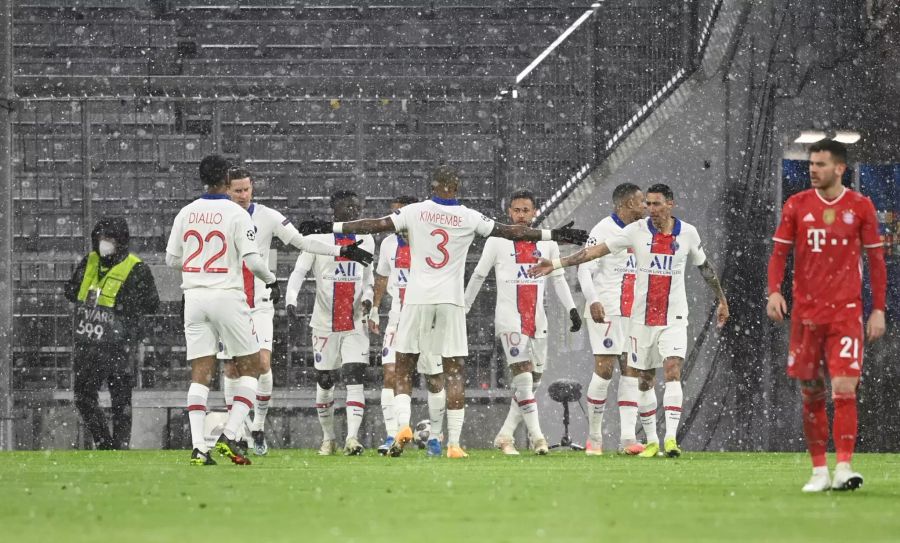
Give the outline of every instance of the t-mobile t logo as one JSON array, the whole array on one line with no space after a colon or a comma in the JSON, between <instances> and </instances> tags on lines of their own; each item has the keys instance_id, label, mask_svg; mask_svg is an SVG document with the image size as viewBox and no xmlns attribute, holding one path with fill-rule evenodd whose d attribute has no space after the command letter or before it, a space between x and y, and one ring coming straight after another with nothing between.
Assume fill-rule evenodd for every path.
<instances>
[{"instance_id":1,"label":"t-mobile t logo","mask_svg":"<svg viewBox=\"0 0 900 543\"><path fill-rule=\"evenodd\" d=\"M821 246L825 244L826 230L824 229L807 229L807 243L812 246L812 252L822 252Z\"/></svg>"}]
</instances>

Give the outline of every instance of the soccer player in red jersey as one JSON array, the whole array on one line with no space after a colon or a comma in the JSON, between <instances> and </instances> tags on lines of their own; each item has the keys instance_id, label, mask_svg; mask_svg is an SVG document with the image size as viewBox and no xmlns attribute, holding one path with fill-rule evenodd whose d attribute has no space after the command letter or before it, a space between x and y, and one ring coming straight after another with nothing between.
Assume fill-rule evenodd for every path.
<instances>
[{"instance_id":1,"label":"soccer player in red jersey","mask_svg":"<svg viewBox=\"0 0 900 543\"><path fill-rule=\"evenodd\" d=\"M793 300L787 373L790 377L800 380L803 406L803 427L813 466L813 475L802 491L854 490L862 485L863 477L851 469L850 463L857 437L857 412L856 395L863 361L862 282L861 256L864 248L868 259L873 301L873 308L865 327L866 340L875 340L884 335L887 273L874 205L868 198L843 186L840 180L847 167L847 149L842 143L823 139L810 147L810 175L812 188L791 196L784 205L781 220L773 238L775 242L768 268L768 292L767 315L774 321L781 322L787 313L787 304L781 292L787 256L793 249L794 261ZM834 410L833 433L838 462L831 479L825 461L829 433L826 406L825 366L830 377Z\"/></svg>"}]
</instances>

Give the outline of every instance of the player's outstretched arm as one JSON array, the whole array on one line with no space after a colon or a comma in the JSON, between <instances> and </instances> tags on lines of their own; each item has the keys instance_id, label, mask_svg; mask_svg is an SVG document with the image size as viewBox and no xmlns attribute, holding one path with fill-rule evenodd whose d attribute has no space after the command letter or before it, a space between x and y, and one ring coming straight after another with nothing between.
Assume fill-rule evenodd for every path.
<instances>
[{"instance_id":1,"label":"player's outstretched arm","mask_svg":"<svg viewBox=\"0 0 900 543\"><path fill-rule=\"evenodd\" d=\"M718 302L717 313L717 327L721 328L726 322L729 317L729 310L726 298L716 273L708 259L703 263L699 267L701 274L706 282L714 292Z\"/></svg>"},{"instance_id":2,"label":"player's outstretched arm","mask_svg":"<svg viewBox=\"0 0 900 543\"><path fill-rule=\"evenodd\" d=\"M572 228L574 221L572 221L562 227L555 229L537 229L519 225L511 225L499 223L495 224L490 236L499 237L512 240L541 241L546 241L550 240L562 243L566 243L582 245L586 242L589 236L587 231Z\"/></svg>"},{"instance_id":3,"label":"player's outstretched arm","mask_svg":"<svg viewBox=\"0 0 900 543\"><path fill-rule=\"evenodd\" d=\"M309 220L301 222L298 226L298 230L301 234L306 235L318 233L369 234L388 232L396 232L396 227L390 217L384 217L377 219L362 219L354 221L342 222L333 222L317 220Z\"/></svg>"},{"instance_id":4,"label":"player's outstretched arm","mask_svg":"<svg viewBox=\"0 0 900 543\"><path fill-rule=\"evenodd\" d=\"M538 264L531 267L528 272L530 277L540 277L548 275L555 269L578 265L610 254L610 251L605 242L600 244L584 248L568 256L552 260L540 259Z\"/></svg>"}]
</instances>

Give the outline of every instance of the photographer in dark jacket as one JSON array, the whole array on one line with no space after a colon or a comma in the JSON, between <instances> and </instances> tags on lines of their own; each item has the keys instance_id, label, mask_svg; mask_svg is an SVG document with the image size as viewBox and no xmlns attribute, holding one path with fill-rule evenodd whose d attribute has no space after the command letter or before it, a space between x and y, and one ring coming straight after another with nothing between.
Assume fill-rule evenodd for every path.
<instances>
[{"instance_id":1,"label":"photographer in dark jacket","mask_svg":"<svg viewBox=\"0 0 900 543\"><path fill-rule=\"evenodd\" d=\"M141 317L156 311L159 304L158 293L149 267L128 250L130 236L125 218L114 217L100 219L91 233L93 250L82 260L65 288L65 297L75 304L74 327L74 388L75 404L89 431L97 449L128 449L132 425L131 400L133 384L133 371L129 356L130 346L142 338ZM104 381L109 387L113 418L113 431L111 436L104 414L99 405L98 394Z\"/></svg>"}]
</instances>

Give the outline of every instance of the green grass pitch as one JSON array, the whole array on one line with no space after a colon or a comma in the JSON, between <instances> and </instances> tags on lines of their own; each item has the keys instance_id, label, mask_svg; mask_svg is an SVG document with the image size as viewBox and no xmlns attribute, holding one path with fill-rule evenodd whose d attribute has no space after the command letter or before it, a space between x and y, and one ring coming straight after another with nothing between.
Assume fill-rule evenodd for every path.
<instances>
[{"instance_id":1,"label":"green grass pitch","mask_svg":"<svg viewBox=\"0 0 900 543\"><path fill-rule=\"evenodd\" d=\"M409 451L400 458L383 458L368 450L364 457L318 457L310 450L275 450L249 467L233 466L224 459L215 467L190 467L187 451L76 452L72 451L0 453L0 483L5 499L0 507L0 540L12 543L31 541L100 541L258 542L305 541L375 542L380 541L522 542L641 541L900 541L900 455L857 455L853 466L866 476L865 487L854 493L801 494L800 488L810 473L806 454L689 453L678 459L638 459L611 454L599 458L571 452L558 452L546 457L504 457L495 451L477 450L467 460L427 459L421 451Z\"/></svg>"}]
</instances>

